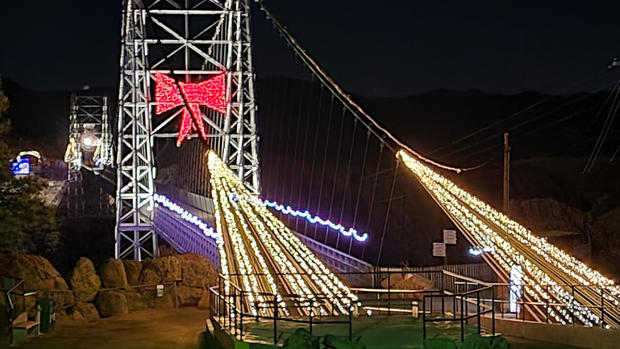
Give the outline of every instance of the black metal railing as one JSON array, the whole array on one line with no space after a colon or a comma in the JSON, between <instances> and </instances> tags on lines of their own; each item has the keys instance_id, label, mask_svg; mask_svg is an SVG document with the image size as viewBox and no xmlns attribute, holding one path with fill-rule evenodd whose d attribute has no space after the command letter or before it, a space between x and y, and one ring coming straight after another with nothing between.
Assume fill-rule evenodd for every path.
<instances>
[{"instance_id":1,"label":"black metal railing","mask_svg":"<svg viewBox=\"0 0 620 349\"><path fill-rule=\"evenodd\" d=\"M438 295L434 294L424 295L422 301L423 334L423 338L426 339L427 333L427 323L436 322L458 322L460 326L460 340L464 340L465 327L469 320L476 317L477 333L481 335L481 317L486 314L491 314L491 333L495 336L495 290L494 286L487 286L460 293L454 293L445 291ZM442 316L439 317L427 316L427 308L428 300L430 300L430 307L428 314L433 315L433 300L437 298L441 298L441 312ZM452 311L451 316L443 316L449 314L446 312L445 301L446 298L452 300ZM485 304L484 293L491 293L490 305ZM471 307L468 304L472 305L474 312L470 312Z\"/></svg>"},{"instance_id":2,"label":"black metal railing","mask_svg":"<svg viewBox=\"0 0 620 349\"><path fill-rule=\"evenodd\" d=\"M352 321L353 313L358 310L356 306L352 306L340 313L334 313L334 302L332 298L325 295L315 294L312 302L299 295L292 294L277 296L271 293L256 293L243 290L231 282L227 293L221 292L225 288L223 276L219 275L219 285L210 288L211 308L213 312L211 317L217 321L221 328L228 330L229 334L240 340L244 338L244 321L248 320L257 322L264 320L273 321L273 343L277 344L280 338L278 334L278 322L286 322L304 324L312 334L313 326L327 324L346 324L348 328L348 338L352 339ZM254 297L262 297L263 301L254 303L254 312L249 308L248 301L250 294ZM314 310L328 304L333 313L316 314ZM353 300L348 297L341 297L337 300L343 303L346 299L348 304L353 304ZM281 307L283 302L290 305L289 309ZM297 315L291 315L290 309L297 310Z\"/></svg>"}]
</instances>

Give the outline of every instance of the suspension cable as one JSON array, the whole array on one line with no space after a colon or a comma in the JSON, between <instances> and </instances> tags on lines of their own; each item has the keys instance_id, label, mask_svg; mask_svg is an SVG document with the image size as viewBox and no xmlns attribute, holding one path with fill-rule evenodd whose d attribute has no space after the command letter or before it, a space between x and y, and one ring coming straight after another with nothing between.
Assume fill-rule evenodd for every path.
<instances>
[{"instance_id":1,"label":"suspension cable","mask_svg":"<svg viewBox=\"0 0 620 349\"><path fill-rule=\"evenodd\" d=\"M482 165L466 168L454 167L437 162L424 156L417 152L401 141L376 121L355 102L350 97L316 62L301 46L297 41L264 4L263 0L257 0L261 10L279 33L290 46L294 52L317 78L322 83L338 98L345 108L355 116L379 141L384 142L387 148L394 152L396 150L380 136L375 129L379 130L391 140L399 147L404 149L421 160L437 167L459 173L474 170L482 167ZM375 128L374 130L371 125Z\"/></svg>"}]
</instances>

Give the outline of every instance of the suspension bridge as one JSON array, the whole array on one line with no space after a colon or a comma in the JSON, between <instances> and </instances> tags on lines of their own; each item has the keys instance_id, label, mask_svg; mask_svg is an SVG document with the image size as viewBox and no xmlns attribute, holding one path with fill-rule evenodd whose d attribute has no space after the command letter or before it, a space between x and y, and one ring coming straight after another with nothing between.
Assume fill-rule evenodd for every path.
<instances>
[{"instance_id":1,"label":"suspension bridge","mask_svg":"<svg viewBox=\"0 0 620 349\"><path fill-rule=\"evenodd\" d=\"M364 306L354 291L355 277L337 273L368 272L386 256L386 232L399 237L411 230L412 219L423 220L426 213L415 205L429 197L472 246L482 249L482 257L503 283L510 283L513 274L519 274L528 316L532 320L620 329L620 288L611 280L450 181L446 176L476 169L451 166L429 159L407 145L368 113L328 75L262 1L236 0L132 0L124 1L116 134L110 130L107 100L86 99L91 108L85 117L80 117L81 99L73 99L70 140L65 159L70 165L70 178L75 181L80 167L104 175L116 172L116 207L115 258L139 260L157 256L158 243L163 240L180 252L196 252L208 257L222 274L220 292L242 291L240 306L253 315L273 316L274 312L294 316L348 314ZM255 12L271 24L310 82L294 79L257 85L250 21ZM256 91L271 89L272 100L259 110Z\"/></svg>"}]
</instances>

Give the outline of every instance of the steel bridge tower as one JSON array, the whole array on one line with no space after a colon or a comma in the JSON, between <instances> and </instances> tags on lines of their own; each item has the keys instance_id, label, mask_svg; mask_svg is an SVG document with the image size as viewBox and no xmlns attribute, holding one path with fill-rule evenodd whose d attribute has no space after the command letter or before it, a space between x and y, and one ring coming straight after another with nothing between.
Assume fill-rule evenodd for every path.
<instances>
[{"instance_id":1,"label":"steel bridge tower","mask_svg":"<svg viewBox=\"0 0 620 349\"><path fill-rule=\"evenodd\" d=\"M201 107L200 116L206 125L208 146L217 151L250 190L260 192L256 108L251 45L249 0L124 0L119 92L117 158L116 229L115 257L140 259L157 256L157 240L152 226L156 171L155 160L155 141L160 138L176 138L183 106L162 115L155 114L156 102L154 96L156 74L164 74L182 83L196 83L224 73L227 105L225 113ZM196 154L196 161L204 162L204 154ZM195 131L188 138L199 138Z\"/></svg>"},{"instance_id":2,"label":"steel bridge tower","mask_svg":"<svg viewBox=\"0 0 620 349\"><path fill-rule=\"evenodd\" d=\"M84 194L82 168L97 174L113 163L112 150L112 136L110 130L108 96L89 95L85 93L71 95L70 104L69 127L69 143L64 159L67 164L67 216L76 217L86 214Z\"/></svg>"}]
</instances>

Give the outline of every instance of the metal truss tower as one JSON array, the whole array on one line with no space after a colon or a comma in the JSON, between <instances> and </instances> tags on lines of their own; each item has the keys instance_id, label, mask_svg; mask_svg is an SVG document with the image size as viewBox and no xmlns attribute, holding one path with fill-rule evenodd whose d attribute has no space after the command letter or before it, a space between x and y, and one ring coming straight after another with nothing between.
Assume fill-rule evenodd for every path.
<instances>
[{"instance_id":1,"label":"metal truss tower","mask_svg":"<svg viewBox=\"0 0 620 349\"><path fill-rule=\"evenodd\" d=\"M64 159L67 164L67 213L68 217L81 216L85 214L84 190L82 182L82 168L97 174L112 163L112 151L111 135L109 127L109 120L108 97L102 96L79 94L72 94L70 102L69 129L69 143Z\"/></svg>"},{"instance_id":2,"label":"metal truss tower","mask_svg":"<svg viewBox=\"0 0 620 349\"><path fill-rule=\"evenodd\" d=\"M176 138L180 118L186 105L160 115L155 113L156 104L154 94L156 74L164 74L181 83L195 83L225 73L226 97L227 104L225 113L201 107L200 116L206 125L208 145L215 150L253 192L259 192L260 188L256 110L251 48L249 0L124 0L120 70L117 159L117 216L115 257L140 260L145 257L154 257L157 253L157 240L152 226L154 183L156 174L154 141L159 138ZM204 163L204 154L196 154L196 161ZM197 134L193 133L187 138L197 138Z\"/></svg>"}]
</instances>

